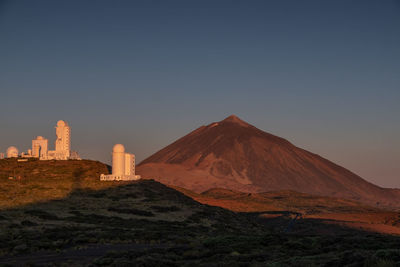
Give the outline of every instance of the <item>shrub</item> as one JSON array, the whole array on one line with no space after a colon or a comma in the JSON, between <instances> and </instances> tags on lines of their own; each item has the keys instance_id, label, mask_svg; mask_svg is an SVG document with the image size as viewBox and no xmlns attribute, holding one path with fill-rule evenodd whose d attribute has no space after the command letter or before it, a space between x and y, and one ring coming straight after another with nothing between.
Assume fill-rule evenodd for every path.
<instances>
[{"instance_id":1,"label":"shrub","mask_svg":"<svg viewBox=\"0 0 400 267\"><path fill-rule=\"evenodd\" d=\"M56 215L52 214L49 213L42 210L29 210L25 211L25 214L31 215L39 218L45 220L59 220L59 219Z\"/></svg>"},{"instance_id":2,"label":"shrub","mask_svg":"<svg viewBox=\"0 0 400 267\"><path fill-rule=\"evenodd\" d=\"M136 215L150 217L155 215L151 212L137 209L132 208L126 209L122 208L110 207L109 209L108 207L108 211L120 213L125 214L131 214Z\"/></svg>"},{"instance_id":3,"label":"shrub","mask_svg":"<svg viewBox=\"0 0 400 267\"><path fill-rule=\"evenodd\" d=\"M36 226L39 224L29 221L30 220L25 220L21 222L21 225L26 226Z\"/></svg>"},{"instance_id":4,"label":"shrub","mask_svg":"<svg viewBox=\"0 0 400 267\"><path fill-rule=\"evenodd\" d=\"M182 210L176 206L151 206L150 208L158 212L162 213L169 212L174 212Z\"/></svg>"}]
</instances>

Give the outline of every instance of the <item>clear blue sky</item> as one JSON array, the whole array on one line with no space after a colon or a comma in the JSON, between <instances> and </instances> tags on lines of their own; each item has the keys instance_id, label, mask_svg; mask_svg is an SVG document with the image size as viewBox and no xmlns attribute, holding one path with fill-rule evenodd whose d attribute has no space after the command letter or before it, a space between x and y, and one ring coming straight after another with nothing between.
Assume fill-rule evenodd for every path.
<instances>
[{"instance_id":1,"label":"clear blue sky","mask_svg":"<svg viewBox=\"0 0 400 267\"><path fill-rule=\"evenodd\" d=\"M0 151L4 152L9 145L15 145L21 150L28 150L33 136L42 135L49 139L53 149L55 139L54 126L59 118L68 121L72 127L72 145L83 157L109 162L111 148L114 143L122 143L141 160L201 125L220 120L233 113L261 129L288 139L296 145L321 155L349 169L370 181L382 186L400 187L400 1L351 1L347 0L317 1L222 1L189 0L177 1L0 1Z\"/></svg>"}]
</instances>

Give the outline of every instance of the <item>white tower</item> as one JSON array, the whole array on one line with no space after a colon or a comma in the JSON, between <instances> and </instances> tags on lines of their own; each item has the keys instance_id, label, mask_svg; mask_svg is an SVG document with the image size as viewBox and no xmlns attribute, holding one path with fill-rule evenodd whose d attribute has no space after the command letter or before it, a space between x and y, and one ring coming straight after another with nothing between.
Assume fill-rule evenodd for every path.
<instances>
[{"instance_id":1,"label":"white tower","mask_svg":"<svg viewBox=\"0 0 400 267\"><path fill-rule=\"evenodd\" d=\"M6 157L8 158L12 158L16 157L14 158L18 157L18 149L16 147L12 146L8 148L6 152Z\"/></svg>"},{"instance_id":2,"label":"white tower","mask_svg":"<svg viewBox=\"0 0 400 267\"><path fill-rule=\"evenodd\" d=\"M35 157L39 158L44 159L47 157L48 149L48 140L42 137L43 136L38 136L36 139L32 140L32 156Z\"/></svg>"},{"instance_id":3,"label":"white tower","mask_svg":"<svg viewBox=\"0 0 400 267\"><path fill-rule=\"evenodd\" d=\"M113 146L112 159L112 174L108 175L102 174L100 176L100 181L113 181L118 180L125 181L134 180L138 180L141 178L140 175L135 175L135 154L125 153L125 147L121 144L117 144Z\"/></svg>"},{"instance_id":4,"label":"white tower","mask_svg":"<svg viewBox=\"0 0 400 267\"><path fill-rule=\"evenodd\" d=\"M56 130L57 139L55 143L55 150L56 158L58 159L62 159L66 160L70 157L71 149L71 129L69 125L64 121L60 119L57 123Z\"/></svg>"},{"instance_id":5,"label":"white tower","mask_svg":"<svg viewBox=\"0 0 400 267\"><path fill-rule=\"evenodd\" d=\"M125 173L125 149L123 145L121 144L117 144L113 146L112 161L112 174L117 176L120 175L124 175Z\"/></svg>"}]
</instances>

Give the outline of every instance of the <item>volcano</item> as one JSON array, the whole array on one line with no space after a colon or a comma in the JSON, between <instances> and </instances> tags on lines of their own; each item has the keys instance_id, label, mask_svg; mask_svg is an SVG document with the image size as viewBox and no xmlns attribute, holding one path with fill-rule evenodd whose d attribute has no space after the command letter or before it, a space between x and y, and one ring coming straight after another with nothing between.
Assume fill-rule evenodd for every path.
<instances>
[{"instance_id":1,"label":"volcano","mask_svg":"<svg viewBox=\"0 0 400 267\"><path fill-rule=\"evenodd\" d=\"M396 207L400 207L400 190L396 189L381 188L365 180L348 170L318 155L295 146L287 140L263 131L247 123L236 116L232 115L221 121L212 123L206 126L202 126L157 152L140 163L137 168L138 173L147 178L151 178L166 184L182 187L199 193L214 188L221 188L251 193L281 190L292 190L304 193L357 200L372 205Z\"/></svg>"}]
</instances>

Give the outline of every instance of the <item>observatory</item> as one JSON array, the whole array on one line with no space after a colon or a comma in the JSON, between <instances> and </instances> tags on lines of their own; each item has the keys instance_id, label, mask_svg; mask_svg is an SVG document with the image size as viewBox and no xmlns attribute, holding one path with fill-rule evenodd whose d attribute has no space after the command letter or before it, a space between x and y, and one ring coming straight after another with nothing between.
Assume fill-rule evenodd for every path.
<instances>
[{"instance_id":1,"label":"observatory","mask_svg":"<svg viewBox=\"0 0 400 267\"><path fill-rule=\"evenodd\" d=\"M71 151L71 142L70 137L71 129L69 125L65 122L63 120L59 120L57 123L56 130L57 139L55 143L55 153L57 158L62 159L67 159L69 158L71 154L70 149Z\"/></svg>"},{"instance_id":2,"label":"observatory","mask_svg":"<svg viewBox=\"0 0 400 267\"><path fill-rule=\"evenodd\" d=\"M39 158L43 158L47 157L48 151L48 140L44 138L41 136L37 136L37 138L33 140L32 141L32 148L31 153L33 157Z\"/></svg>"},{"instance_id":3,"label":"observatory","mask_svg":"<svg viewBox=\"0 0 400 267\"><path fill-rule=\"evenodd\" d=\"M6 153L6 157L9 158L17 158L18 156L18 152L19 152L17 148L15 146L11 146L7 149Z\"/></svg>"},{"instance_id":4,"label":"observatory","mask_svg":"<svg viewBox=\"0 0 400 267\"><path fill-rule=\"evenodd\" d=\"M112 159L112 174L109 175L101 174L100 179L102 181L121 181L138 180L141 178L140 175L135 175L135 154L126 153L123 144L117 144L113 146Z\"/></svg>"},{"instance_id":5,"label":"observatory","mask_svg":"<svg viewBox=\"0 0 400 267\"><path fill-rule=\"evenodd\" d=\"M41 160L57 160L80 159L79 154L75 151L71 151L71 128L68 123L62 120L58 120L56 127L56 134L57 138L55 142L55 150L48 150L48 140L42 136L37 136L36 139L32 140L32 149L29 149L27 153L23 152L19 156L17 147L12 146L7 149L6 155L8 158L12 157L16 157L20 156L25 158L38 158Z\"/></svg>"},{"instance_id":6,"label":"observatory","mask_svg":"<svg viewBox=\"0 0 400 267\"><path fill-rule=\"evenodd\" d=\"M32 140L32 156L37 157L42 160L61 160L76 159L80 159L79 155L75 152L71 150L71 128L68 123L62 120L59 120L55 128L56 130L56 134L57 138L55 142L55 150L48 150L48 140L42 137L43 136L39 136L34 140Z\"/></svg>"}]
</instances>

